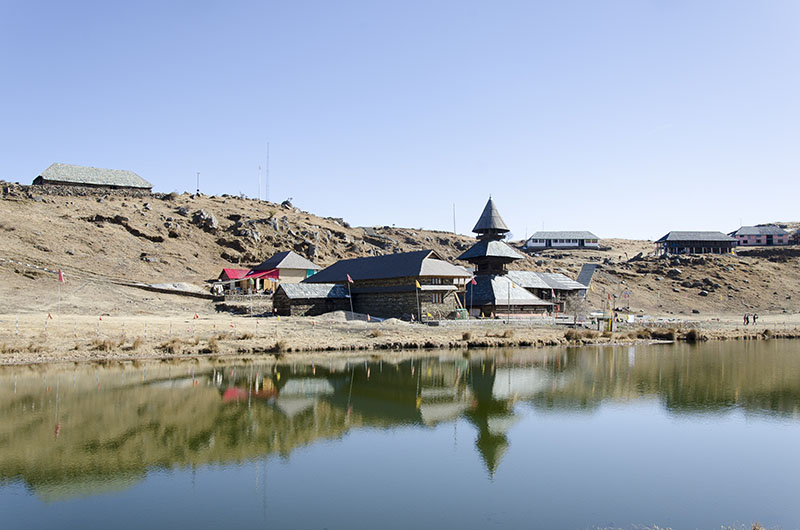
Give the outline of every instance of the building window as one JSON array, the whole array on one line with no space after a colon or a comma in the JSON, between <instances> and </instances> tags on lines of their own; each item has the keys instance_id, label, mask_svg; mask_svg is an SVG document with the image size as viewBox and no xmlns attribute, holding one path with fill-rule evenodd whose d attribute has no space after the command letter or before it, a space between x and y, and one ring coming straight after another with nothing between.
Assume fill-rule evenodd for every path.
<instances>
[{"instance_id":1,"label":"building window","mask_svg":"<svg viewBox=\"0 0 800 530\"><path fill-rule=\"evenodd\" d=\"M441 293L433 293L432 296L432 303L436 304L440 304L443 303L443 294Z\"/></svg>"},{"instance_id":2,"label":"building window","mask_svg":"<svg viewBox=\"0 0 800 530\"><path fill-rule=\"evenodd\" d=\"M440 278L432 278L431 283L433 285L441 285L442 283L442 279Z\"/></svg>"}]
</instances>

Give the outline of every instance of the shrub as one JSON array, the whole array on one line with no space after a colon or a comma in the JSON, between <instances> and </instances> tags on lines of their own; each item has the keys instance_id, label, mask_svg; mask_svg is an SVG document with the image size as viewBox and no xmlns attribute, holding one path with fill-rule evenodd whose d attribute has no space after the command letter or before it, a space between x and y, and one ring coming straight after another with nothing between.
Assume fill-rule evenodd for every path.
<instances>
[{"instance_id":1,"label":"shrub","mask_svg":"<svg viewBox=\"0 0 800 530\"><path fill-rule=\"evenodd\" d=\"M507 329L503 332L502 337L505 338L512 338L514 335L514 330L510 329Z\"/></svg>"},{"instance_id":2,"label":"shrub","mask_svg":"<svg viewBox=\"0 0 800 530\"><path fill-rule=\"evenodd\" d=\"M370 331L367 337L376 338L380 337L384 335L383 331L379 329L375 329L371 331Z\"/></svg>"},{"instance_id":3,"label":"shrub","mask_svg":"<svg viewBox=\"0 0 800 530\"><path fill-rule=\"evenodd\" d=\"M135 351L136 350L137 350L141 347L143 343L143 339L141 337L137 337L132 343L131 345L131 349Z\"/></svg>"},{"instance_id":4,"label":"shrub","mask_svg":"<svg viewBox=\"0 0 800 530\"><path fill-rule=\"evenodd\" d=\"M603 331L601 335L604 338L610 338L614 335L613 334L611 331L605 330L607 331Z\"/></svg>"},{"instance_id":5,"label":"shrub","mask_svg":"<svg viewBox=\"0 0 800 530\"><path fill-rule=\"evenodd\" d=\"M208 349L209 353L218 353L219 351L219 345L216 337L212 336L208 341Z\"/></svg>"},{"instance_id":6,"label":"shrub","mask_svg":"<svg viewBox=\"0 0 800 530\"><path fill-rule=\"evenodd\" d=\"M114 344L111 340L107 339L103 340L98 339L94 339L91 344L91 349L97 351L102 351L107 352L111 351L114 346Z\"/></svg>"},{"instance_id":7,"label":"shrub","mask_svg":"<svg viewBox=\"0 0 800 530\"><path fill-rule=\"evenodd\" d=\"M462 340L467 341L471 340L472 336L471 332L467 331L462 333Z\"/></svg>"}]
</instances>

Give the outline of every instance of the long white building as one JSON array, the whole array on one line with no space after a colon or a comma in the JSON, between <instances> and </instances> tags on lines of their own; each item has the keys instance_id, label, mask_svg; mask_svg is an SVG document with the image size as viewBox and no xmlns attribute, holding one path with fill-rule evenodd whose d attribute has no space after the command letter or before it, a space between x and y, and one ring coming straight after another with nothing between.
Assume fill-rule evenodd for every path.
<instances>
[{"instance_id":1,"label":"long white building","mask_svg":"<svg viewBox=\"0 0 800 530\"><path fill-rule=\"evenodd\" d=\"M524 248L529 249L537 249L556 248L560 249L583 248L599 248L599 237L590 232L586 231L541 231L533 234L525 243Z\"/></svg>"}]
</instances>

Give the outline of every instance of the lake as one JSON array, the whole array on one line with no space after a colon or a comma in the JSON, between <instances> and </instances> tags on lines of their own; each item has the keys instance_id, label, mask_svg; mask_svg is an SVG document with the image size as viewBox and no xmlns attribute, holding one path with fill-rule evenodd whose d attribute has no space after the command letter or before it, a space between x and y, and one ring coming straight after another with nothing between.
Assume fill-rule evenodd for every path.
<instances>
[{"instance_id":1,"label":"lake","mask_svg":"<svg viewBox=\"0 0 800 530\"><path fill-rule=\"evenodd\" d=\"M0 529L272 528L276 529L539 528L716 528L760 522L768 527L800 528L800 342L772 341L469 352L431 352L429 357L374 359L362 355L311 362L191 362L1 368L0 373Z\"/></svg>"}]
</instances>

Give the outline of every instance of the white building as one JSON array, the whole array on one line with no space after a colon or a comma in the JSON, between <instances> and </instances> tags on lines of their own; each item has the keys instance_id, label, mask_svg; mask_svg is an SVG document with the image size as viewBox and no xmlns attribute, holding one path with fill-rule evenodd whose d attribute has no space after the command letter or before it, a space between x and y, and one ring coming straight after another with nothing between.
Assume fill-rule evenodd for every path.
<instances>
[{"instance_id":1,"label":"white building","mask_svg":"<svg viewBox=\"0 0 800 530\"><path fill-rule=\"evenodd\" d=\"M599 248L599 237L590 232L586 231L541 231L533 234L525 243L524 248L529 249L537 249L556 248L561 249L584 248L591 248L595 249Z\"/></svg>"}]
</instances>

